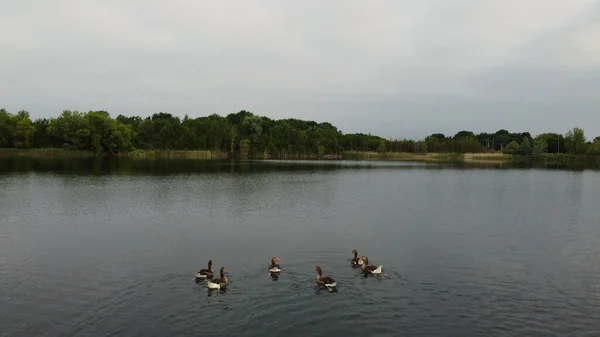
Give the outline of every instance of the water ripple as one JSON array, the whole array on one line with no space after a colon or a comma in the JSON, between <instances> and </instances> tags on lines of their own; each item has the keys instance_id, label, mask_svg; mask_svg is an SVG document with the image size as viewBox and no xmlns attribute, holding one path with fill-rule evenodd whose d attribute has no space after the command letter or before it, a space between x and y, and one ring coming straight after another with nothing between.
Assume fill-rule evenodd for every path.
<instances>
[{"instance_id":1,"label":"water ripple","mask_svg":"<svg viewBox=\"0 0 600 337\"><path fill-rule=\"evenodd\" d=\"M597 226L600 174L589 172L575 175L543 171L456 170L406 165L311 164L320 168L292 168L287 163L233 166L205 171L198 164L164 171L156 161L146 173L138 161L132 174L83 175L46 172L0 176L0 331L7 336L199 336L271 335L294 336L356 335L381 336L422 335L435 336L504 336L595 335L598 330L600 294L600 269ZM230 284L226 292L209 291L204 283L196 284L192 278L198 266L204 267L208 258L214 259L216 268L227 265ZM365 277L349 264L353 247L376 264L383 264L385 275ZM338 281L338 290L332 293L315 285L315 264ZM279 255L283 271L275 281L267 272L268 259Z\"/></svg>"}]
</instances>

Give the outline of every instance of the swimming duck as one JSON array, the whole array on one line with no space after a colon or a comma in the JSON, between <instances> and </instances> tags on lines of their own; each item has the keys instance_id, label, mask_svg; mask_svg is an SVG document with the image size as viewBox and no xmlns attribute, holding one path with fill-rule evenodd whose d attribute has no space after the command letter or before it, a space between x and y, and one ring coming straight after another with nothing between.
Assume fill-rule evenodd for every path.
<instances>
[{"instance_id":1,"label":"swimming duck","mask_svg":"<svg viewBox=\"0 0 600 337\"><path fill-rule=\"evenodd\" d=\"M280 260L278 257L272 257L271 262L271 263L269 266L269 272L273 273L277 273L281 271L281 269L278 263L276 262Z\"/></svg>"},{"instance_id":2,"label":"swimming duck","mask_svg":"<svg viewBox=\"0 0 600 337\"><path fill-rule=\"evenodd\" d=\"M358 253L356 249L353 249L352 252L354 256L352 260L351 259L351 264L355 266L358 266L363 264L363 261L359 258L358 257Z\"/></svg>"},{"instance_id":3,"label":"swimming duck","mask_svg":"<svg viewBox=\"0 0 600 337\"><path fill-rule=\"evenodd\" d=\"M228 284L228 280L225 274L226 269L227 268L223 267L220 270L220 277L218 278L214 278L211 280L207 281L207 287L211 289L219 289L226 288Z\"/></svg>"},{"instance_id":4,"label":"swimming duck","mask_svg":"<svg viewBox=\"0 0 600 337\"><path fill-rule=\"evenodd\" d=\"M208 263L208 268L206 269L201 269L201 270L197 272L195 279L197 283L203 280L210 279L214 278L213 277L212 260L209 260Z\"/></svg>"},{"instance_id":5,"label":"swimming duck","mask_svg":"<svg viewBox=\"0 0 600 337\"><path fill-rule=\"evenodd\" d=\"M381 274L382 272L382 265L377 266L368 264L368 258L367 256L363 256L360 258L363 262L362 267L362 271L366 274Z\"/></svg>"},{"instance_id":6,"label":"swimming duck","mask_svg":"<svg viewBox=\"0 0 600 337\"><path fill-rule=\"evenodd\" d=\"M323 276L322 272L322 268L319 266L313 267L315 268L313 269L317 271L317 277L316 281L318 285L323 285L329 289L335 288L337 284L335 280L332 277L328 276Z\"/></svg>"}]
</instances>

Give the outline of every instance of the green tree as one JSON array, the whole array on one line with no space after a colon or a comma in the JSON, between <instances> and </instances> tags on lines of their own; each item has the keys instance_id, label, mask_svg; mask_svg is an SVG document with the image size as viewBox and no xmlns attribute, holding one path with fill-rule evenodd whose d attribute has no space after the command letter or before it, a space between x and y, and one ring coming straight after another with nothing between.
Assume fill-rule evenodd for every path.
<instances>
[{"instance_id":1,"label":"green tree","mask_svg":"<svg viewBox=\"0 0 600 337\"><path fill-rule=\"evenodd\" d=\"M463 129L451 138L437 132L420 141L405 139L385 139L376 135L359 133L345 134L329 123L290 118L275 120L243 110L223 117L216 114L191 119L187 114L183 119L168 113L160 112L144 118L137 116L127 117L119 114L114 120L107 111L90 111L86 113L66 110L55 118L32 120L25 110L13 115L2 108L0 112L0 147L61 147L69 149L79 149L108 154L127 152L133 149L191 149L214 150L234 153L238 150L243 156L265 154L283 157L294 155L337 153L343 151L412 152L416 153L439 152L488 152L502 149L506 153L520 154L538 153L551 153L596 154L600 137L587 145L583 130L575 128L567 133L565 138L561 134L543 133L532 139L530 132L514 133L503 129L493 133L482 132L477 134Z\"/></svg>"},{"instance_id":2,"label":"green tree","mask_svg":"<svg viewBox=\"0 0 600 337\"><path fill-rule=\"evenodd\" d=\"M544 138L539 136L534 139L533 152L536 154L547 153L548 151L547 140Z\"/></svg>"},{"instance_id":3,"label":"green tree","mask_svg":"<svg viewBox=\"0 0 600 337\"><path fill-rule=\"evenodd\" d=\"M75 111L65 110L59 117L50 119L48 130L49 134L59 139L63 147L68 148L80 149L83 150L90 149L90 132L88 122L85 118L85 114Z\"/></svg>"},{"instance_id":4,"label":"green tree","mask_svg":"<svg viewBox=\"0 0 600 337\"><path fill-rule=\"evenodd\" d=\"M242 129L242 133L243 131L246 137L250 139L250 141L254 143L258 141L262 133L262 119L260 116L252 115L247 115L243 120L241 125Z\"/></svg>"},{"instance_id":5,"label":"green tree","mask_svg":"<svg viewBox=\"0 0 600 337\"><path fill-rule=\"evenodd\" d=\"M143 119L138 116L127 117L119 114L115 120L119 124L131 126L132 136L131 143L132 141L132 147L137 148L145 148L145 144L142 143L140 137L138 136L141 123L142 125Z\"/></svg>"},{"instance_id":6,"label":"green tree","mask_svg":"<svg viewBox=\"0 0 600 337\"><path fill-rule=\"evenodd\" d=\"M323 145L319 145L318 148L318 153L319 157L323 155L325 153L326 149Z\"/></svg>"},{"instance_id":7,"label":"green tree","mask_svg":"<svg viewBox=\"0 0 600 337\"><path fill-rule=\"evenodd\" d=\"M531 153L531 145L529 139L525 137L522 142L519 146L519 151L518 149L519 154L524 155L530 155Z\"/></svg>"},{"instance_id":8,"label":"green tree","mask_svg":"<svg viewBox=\"0 0 600 337\"><path fill-rule=\"evenodd\" d=\"M428 143L424 141L420 141L415 143L414 150L415 153L426 154L428 151L427 144Z\"/></svg>"},{"instance_id":9,"label":"green tree","mask_svg":"<svg viewBox=\"0 0 600 337\"><path fill-rule=\"evenodd\" d=\"M133 150L133 144L132 140L135 136L135 132L132 126L119 123L116 123L114 129L112 133L106 141L106 146L105 150L111 153L116 153L127 152Z\"/></svg>"},{"instance_id":10,"label":"green tree","mask_svg":"<svg viewBox=\"0 0 600 337\"><path fill-rule=\"evenodd\" d=\"M114 142L115 122L106 111L91 111L84 115L87 122L89 133L89 144L88 150L96 152L114 152L110 149L115 147Z\"/></svg>"},{"instance_id":11,"label":"green tree","mask_svg":"<svg viewBox=\"0 0 600 337\"><path fill-rule=\"evenodd\" d=\"M494 136L495 135L483 132L478 134L477 133L476 137L480 144L484 147L490 149L493 147L494 143Z\"/></svg>"},{"instance_id":12,"label":"green tree","mask_svg":"<svg viewBox=\"0 0 600 337\"><path fill-rule=\"evenodd\" d=\"M4 109L0 109L0 147L14 147L13 140L13 135L16 128L17 122L17 118L13 115Z\"/></svg>"},{"instance_id":13,"label":"green tree","mask_svg":"<svg viewBox=\"0 0 600 337\"><path fill-rule=\"evenodd\" d=\"M378 152L382 153L386 152L386 140L382 139L379 142L379 144L377 150Z\"/></svg>"},{"instance_id":14,"label":"green tree","mask_svg":"<svg viewBox=\"0 0 600 337\"><path fill-rule=\"evenodd\" d=\"M442 141L446 139L445 135L440 133L434 133L426 138L426 139Z\"/></svg>"},{"instance_id":15,"label":"green tree","mask_svg":"<svg viewBox=\"0 0 600 337\"><path fill-rule=\"evenodd\" d=\"M229 137L231 141L230 142L230 152L233 153L234 151L234 143L237 136L237 126L234 125L230 127L230 130Z\"/></svg>"},{"instance_id":16,"label":"green tree","mask_svg":"<svg viewBox=\"0 0 600 337\"><path fill-rule=\"evenodd\" d=\"M571 154L586 154L586 140L583 129L576 127L571 130L569 130L565 136L565 141L566 151Z\"/></svg>"},{"instance_id":17,"label":"green tree","mask_svg":"<svg viewBox=\"0 0 600 337\"><path fill-rule=\"evenodd\" d=\"M596 137L593 143L588 146L587 149L587 154L591 156L600 156L600 137Z\"/></svg>"},{"instance_id":18,"label":"green tree","mask_svg":"<svg viewBox=\"0 0 600 337\"><path fill-rule=\"evenodd\" d=\"M35 127L31 124L31 120L27 119L24 119L17 122L17 126L13 135L13 139L15 147L26 149L30 148L32 146L33 138L35 131Z\"/></svg>"},{"instance_id":19,"label":"green tree","mask_svg":"<svg viewBox=\"0 0 600 337\"><path fill-rule=\"evenodd\" d=\"M35 132L35 127L33 126L28 111L22 110L17 114L16 118L17 122L14 130L13 137L14 146L18 148L30 148L32 145L33 139Z\"/></svg>"},{"instance_id":20,"label":"green tree","mask_svg":"<svg viewBox=\"0 0 600 337\"><path fill-rule=\"evenodd\" d=\"M241 140L239 146L240 144L240 151L242 155L243 156L247 156L250 149L250 145L251 143L249 139L245 138Z\"/></svg>"},{"instance_id":21,"label":"green tree","mask_svg":"<svg viewBox=\"0 0 600 337\"><path fill-rule=\"evenodd\" d=\"M547 153L564 153L565 151L564 137L562 135L554 133L543 133L535 137L540 140L542 139L546 141L547 147Z\"/></svg>"},{"instance_id":22,"label":"green tree","mask_svg":"<svg viewBox=\"0 0 600 337\"><path fill-rule=\"evenodd\" d=\"M454 139L465 139L476 138L473 132L464 130L463 131L459 131L454 137Z\"/></svg>"},{"instance_id":23,"label":"green tree","mask_svg":"<svg viewBox=\"0 0 600 337\"><path fill-rule=\"evenodd\" d=\"M506 154L518 154L520 149L520 145L515 141L511 141L505 148L504 146L503 152Z\"/></svg>"},{"instance_id":24,"label":"green tree","mask_svg":"<svg viewBox=\"0 0 600 337\"><path fill-rule=\"evenodd\" d=\"M249 116L254 115L250 112L245 110L242 110L237 113L232 113L226 116L226 118L232 126L233 125L238 125L242 124L243 121L246 116Z\"/></svg>"}]
</instances>

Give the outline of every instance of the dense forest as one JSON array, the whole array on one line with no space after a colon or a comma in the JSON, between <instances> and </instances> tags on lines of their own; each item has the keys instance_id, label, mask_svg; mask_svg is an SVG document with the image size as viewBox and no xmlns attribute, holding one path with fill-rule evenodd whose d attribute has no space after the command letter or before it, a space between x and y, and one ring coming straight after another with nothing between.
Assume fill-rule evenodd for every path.
<instances>
[{"instance_id":1,"label":"dense forest","mask_svg":"<svg viewBox=\"0 0 600 337\"><path fill-rule=\"evenodd\" d=\"M494 133L474 133L470 131L461 131L452 136L436 133L421 140L387 139L369 134L345 134L329 123L291 119L274 120L243 110L223 117L216 114L204 117L190 118L186 115L183 119L168 113L156 113L149 117L128 117L120 115L113 119L107 111L92 111L88 112L66 111L56 118L31 120L28 111L23 111L13 114L0 109L0 148L56 148L91 151L110 155L128 153L135 150L207 150L230 154L253 155L267 155L278 158L308 155L338 154L347 151L398 152L423 153L431 152L444 153L476 153L501 151L508 154L566 153L580 155L600 155L600 137L596 137L593 142L587 141L583 129L575 128L563 135L554 133L544 133L533 137L529 132L513 133L506 130L500 130Z\"/></svg>"}]
</instances>

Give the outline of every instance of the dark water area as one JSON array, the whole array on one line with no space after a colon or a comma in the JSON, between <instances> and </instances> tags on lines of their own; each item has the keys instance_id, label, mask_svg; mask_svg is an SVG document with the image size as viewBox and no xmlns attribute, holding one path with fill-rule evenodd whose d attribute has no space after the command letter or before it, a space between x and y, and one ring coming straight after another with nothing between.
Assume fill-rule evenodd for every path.
<instances>
[{"instance_id":1,"label":"dark water area","mask_svg":"<svg viewBox=\"0 0 600 337\"><path fill-rule=\"evenodd\" d=\"M268 161L149 160L86 158L0 158L0 336L475 336L600 336L600 172L595 170L519 167L489 164L477 166L412 162ZM226 291L216 292L194 282L194 274L210 260L216 269L226 266L230 283ZM383 265L384 276L366 278L350 266L351 249L369 257L370 264ZM315 282L317 264L338 281L336 292L319 289ZM266 272L272 256L281 257L282 273L276 281Z\"/></svg>"}]
</instances>

